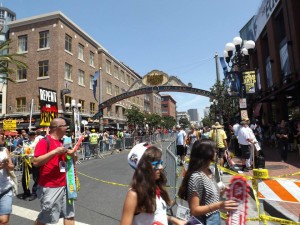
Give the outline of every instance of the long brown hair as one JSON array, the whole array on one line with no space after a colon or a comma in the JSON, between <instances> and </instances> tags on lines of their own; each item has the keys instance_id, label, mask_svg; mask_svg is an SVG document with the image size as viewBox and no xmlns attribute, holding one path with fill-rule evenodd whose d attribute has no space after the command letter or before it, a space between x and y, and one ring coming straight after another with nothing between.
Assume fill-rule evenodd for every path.
<instances>
[{"instance_id":1,"label":"long brown hair","mask_svg":"<svg viewBox=\"0 0 300 225\"><path fill-rule=\"evenodd\" d=\"M215 143L210 140L204 140L200 141L198 140L194 142L191 152L190 159L190 160L188 168L178 192L178 196L182 199L187 200L188 183L191 176L194 172L203 169L208 166L210 162L214 160L215 148Z\"/></svg>"},{"instance_id":2,"label":"long brown hair","mask_svg":"<svg viewBox=\"0 0 300 225\"><path fill-rule=\"evenodd\" d=\"M169 197L168 193L166 189L166 177L163 170L161 170L160 177L157 181L154 178L154 171L151 162L153 162L161 159L162 151L154 146L150 146L145 152L140 160L136 169L133 176L131 184L132 189L137 193L138 198L137 209L139 212L154 213L156 209L156 187L160 188L160 193L161 197L165 200L168 205L170 205L171 201Z\"/></svg>"}]
</instances>

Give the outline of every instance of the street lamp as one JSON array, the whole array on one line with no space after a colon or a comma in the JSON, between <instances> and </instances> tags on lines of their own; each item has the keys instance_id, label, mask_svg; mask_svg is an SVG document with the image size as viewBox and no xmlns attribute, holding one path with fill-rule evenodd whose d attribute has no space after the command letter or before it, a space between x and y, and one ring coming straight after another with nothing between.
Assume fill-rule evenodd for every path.
<instances>
[{"instance_id":1,"label":"street lamp","mask_svg":"<svg viewBox=\"0 0 300 225\"><path fill-rule=\"evenodd\" d=\"M218 118L217 115L217 106L215 106L219 103L218 102L215 98L213 101L212 99L211 105L214 111L214 122L216 122Z\"/></svg>"},{"instance_id":2,"label":"street lamp","mask_svg":"<svg viewBox=\"0 0 300 225\"><path fill-rule=\"evenodd\" d=\"M246 71L246 70L249 66L249 55L254 54L255 42L251 40L244 41L239 37L235 37L232 42L233 43L227 43L225 46L225 51L224 49L223 55L229 68L231 68L231 72L237 73L240 85L239 86L239 96L240 98L244 98L245 86L242 73Z\"/></svg>"}]
</instances>

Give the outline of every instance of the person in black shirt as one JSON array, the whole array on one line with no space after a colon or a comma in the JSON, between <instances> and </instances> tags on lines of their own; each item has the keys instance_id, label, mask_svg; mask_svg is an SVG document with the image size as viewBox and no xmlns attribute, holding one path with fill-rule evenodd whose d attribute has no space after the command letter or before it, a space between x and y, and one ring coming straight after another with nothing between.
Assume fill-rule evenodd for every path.
<instances>
[{"instance_id":1,"label":"person in black shirt","mask_svg":"<svg viewBox=\"0 0 300 225\"><path fill-rule=\"evenodd\" d=\"M276 135L278 144L278 147L280 151L281 159L282 162L286 162L287 160L288 151L289 139L289 130L287 126L287 123L283 120L282 120L279 126L276 131Z\"/></svg>"}]
</instances>

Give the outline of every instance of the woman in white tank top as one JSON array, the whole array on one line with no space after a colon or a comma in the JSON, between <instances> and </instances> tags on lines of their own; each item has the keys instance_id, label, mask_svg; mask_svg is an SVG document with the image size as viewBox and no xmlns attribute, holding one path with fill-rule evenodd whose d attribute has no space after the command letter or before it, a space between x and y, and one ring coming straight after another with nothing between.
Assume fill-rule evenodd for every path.
<instances>
[{"instance_id":1,"label":"woman in white tank top","mask_svg":"<svg viewBox=\"0 0 300 225\"><path fill-rule=\"evenodd\" d=\"M177 225L183 225L187 222L167 215L167 206L172 204L166 189L166 178L163 169L161 157L163 152L155 146L148 146L148 144L142 143L135 146L134 146L128 156L129 163L135 170L130 187L125 200L123 210L121 221L120 225L151 225L155 224L160 225L168 225L168 221Z\"/></svg>"}]
</instances>

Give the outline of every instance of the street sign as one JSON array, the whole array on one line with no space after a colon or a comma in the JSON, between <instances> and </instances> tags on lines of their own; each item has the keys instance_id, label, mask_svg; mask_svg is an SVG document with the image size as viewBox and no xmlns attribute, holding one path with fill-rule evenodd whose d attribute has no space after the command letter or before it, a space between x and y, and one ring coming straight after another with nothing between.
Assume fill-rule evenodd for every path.
<instances>
[{"instance_id":1,"label":"street sign","mask_svg":"<svg viewBox=\"0 0 300 225\"><path fill-rule=\"evenodd\" d=\"M239 105L241 109L246 109L247 107L247 103L246 98L240 98L239 101Z\"/></svg>"},{"instance_id":2,"label":"street sign","mask_svg":"<svg viewBox=\"0 0 300 225\"><path fill-rule=\"evenodd\" d=\"M83 125L87 125L88 123L88 121L84 120L81 121L81 122Z\"/></svg>"}]
</instances>

